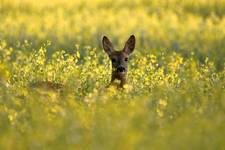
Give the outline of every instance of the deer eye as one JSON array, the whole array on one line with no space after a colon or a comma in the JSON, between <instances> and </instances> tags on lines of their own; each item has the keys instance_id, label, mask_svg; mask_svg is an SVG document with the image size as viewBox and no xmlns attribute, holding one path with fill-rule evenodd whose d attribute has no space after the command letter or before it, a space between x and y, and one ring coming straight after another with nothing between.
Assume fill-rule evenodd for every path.
<instances>
[{"instance_id":1,"label":"deer eye","mask_svg":"<svg viewBox=\"0 0 225 150\"><path fill-rule=\"evenodd\" d=\"M125 61L128 61L128 58L125 58Z\"/></svg>"},{"instance_id":2,"label":"deer eye","mask_svg":"<svg viewBox=\"0 0 225 150\"><path fill-rule=\"evenodd\" d=\"M115 63L116 61L116 59L114 58L112 58L112 62Z\"/></svg>"}]
</instances>

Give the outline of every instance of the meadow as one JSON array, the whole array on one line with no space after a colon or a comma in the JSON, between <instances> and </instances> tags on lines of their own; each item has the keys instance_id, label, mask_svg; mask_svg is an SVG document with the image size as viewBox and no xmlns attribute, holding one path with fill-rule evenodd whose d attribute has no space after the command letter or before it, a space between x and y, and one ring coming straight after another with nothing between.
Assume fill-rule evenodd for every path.
<instances>
[{"instance_id":1,"label":"meadow","mask_svg":"<svg viewBox=\"0 0 225 150\"><path fill-rule=\"evenodd\" d=\"M130 1L122 0L78 0L74 1L64 0L38 0L0 0L0 150L7 150L44 149L48 150L55 149L121 149L162 150L166 149L197 150L201 149L218 150L225 150L225 0L167 0L163 1L151 0L134 0ZM109 37L117 49L123 48L124 43L131 34L136 35L136 47L129 61L128 82L123 89L117 89L116 85L106 88L110 81L111 73L111 62L102 48L101 41L104 34ZM49 82L63 85L61 89L53 89L46 87L30 86L38 82Z\"/></svg>"}]
</instances>

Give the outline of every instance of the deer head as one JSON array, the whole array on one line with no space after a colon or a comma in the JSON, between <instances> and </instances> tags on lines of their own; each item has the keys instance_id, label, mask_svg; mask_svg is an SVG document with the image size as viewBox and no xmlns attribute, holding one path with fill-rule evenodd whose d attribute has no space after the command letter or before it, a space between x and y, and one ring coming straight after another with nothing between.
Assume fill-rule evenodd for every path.
<instances>
[{"instance_id":1,"label":"deer head","mask_svg":"<svg viewBox=\"0 0 225 150\"><path fill-rule=\"evenodd\" d=\"M118 51L114 49L112 44L110 40L105 36L103 38L102 42L104 51L107 53L112 63L112 70L111 83L116 79L120 80L120 87L124 87L122 86L126 83L126 79L128 68L129 55L134 51L135 45L135 36L133 35L132 34L125 44L124 48L122 50Z\"/></svg>"}]
</instances>

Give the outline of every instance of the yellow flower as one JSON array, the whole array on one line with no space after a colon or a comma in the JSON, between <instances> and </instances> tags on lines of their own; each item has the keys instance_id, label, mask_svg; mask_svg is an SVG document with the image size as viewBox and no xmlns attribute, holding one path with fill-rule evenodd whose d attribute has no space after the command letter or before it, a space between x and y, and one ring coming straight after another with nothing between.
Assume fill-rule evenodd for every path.
<instances>
[{"instance_id":1,"label":"yellow flower","mask_svg":"<svg viewBox=\"0 0 225 150\"><path fill-rule=\"evenodd\" d=\"M159 105L163 107L166 107L167 105L167 101L162 99L159 100Z\"/></svg>"},{"instance_id":2,"label":"yellow flower","mask_svg":"<svg viewBox=\"0 0 225 150\"><path fill-rule=\"evenodd\" d=\"M77 58L79 59L80 58L80 54L78 50L76 53Z\"/></svg>"},{"instance_id":3,"label":"yellow flower","mask_svg":"<svg viewBox=\"0 0 225 150\"><path fill-rule=\"evenodd\" d=\"M164 113L159 109L156 110L156 111L159 117L163 117L164 115Z\"/></svg>"}]
</instances>

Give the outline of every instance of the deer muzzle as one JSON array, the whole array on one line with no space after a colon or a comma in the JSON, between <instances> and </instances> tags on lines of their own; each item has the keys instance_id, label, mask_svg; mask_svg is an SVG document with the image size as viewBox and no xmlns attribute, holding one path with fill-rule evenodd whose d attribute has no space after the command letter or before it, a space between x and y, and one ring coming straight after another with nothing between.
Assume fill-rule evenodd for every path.
<instances>
[{"instance_id":1,"label":"deer muzzle","mask_svg":"<svg viewBox=\"0 0 225 150\"><path fill-rule=\"evenodd\" d=\"M117 72L120 73L125 73L126 72L126 68L122 66L120 66L117 68Z\"/></svg>"}]
</instances>

